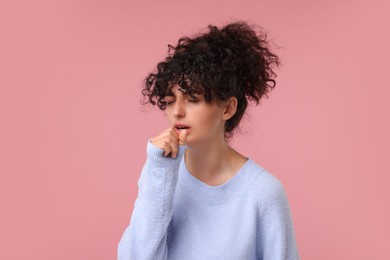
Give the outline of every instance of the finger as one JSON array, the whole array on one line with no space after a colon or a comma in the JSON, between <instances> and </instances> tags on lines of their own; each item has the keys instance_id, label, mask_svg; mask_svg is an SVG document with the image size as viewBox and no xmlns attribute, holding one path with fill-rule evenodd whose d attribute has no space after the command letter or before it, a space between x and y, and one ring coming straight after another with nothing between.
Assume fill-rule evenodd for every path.
<instances>
[{"instance_id":1,"label":"finger","mask_svg":"<svg viewBox=\"0 0 390 260\"><path fill-rule=\"evenodd\" d=\"M179 134L177 132L174 127L171 127L171 132L177 141L178 137L179 139Z\"/></svg>"},{"instance_id":2,"label":"finger","mask_svg":"<svg viewBox=\"0 0 390 260\"><path fill-rule=\"evenodd\" d=\"M170 142L172 154L170 155L174 158L176 158L178 151L179 141L178 143L177 133L176 136L170 136Z\"/></svg>"},{"instance_id":3,"label":"finger","mask_svg":"<svg viewBox=\"0 0 390 260\"><path fill-rule=\"evenodd\" d=\"M172 149L172 158L176 158L177 157L178 149L178 145L174 145Z\"/></svg>"},{"instance_id":4,"label":"finger","mask_svg":"<svg viewBox=\"0 0 390 260\"><path fill-rule=\"evenodd\" d=\"M165 141L164 144L164 149L163 147L164 151L163 155L166 156L172 151L172 148L169 142L167 141Z\"/></svg>"},{"instance_id":5,"label":"finger","mask_svg":"<svg viewBox=\"0 0 390 260\"><path fill-rule=\"evenodd\" d=\"M185 129L183 130L181 130L179 134L179 144L181 145L185 145L187 141L187 130Z\"/></svg>"}]
</instances>

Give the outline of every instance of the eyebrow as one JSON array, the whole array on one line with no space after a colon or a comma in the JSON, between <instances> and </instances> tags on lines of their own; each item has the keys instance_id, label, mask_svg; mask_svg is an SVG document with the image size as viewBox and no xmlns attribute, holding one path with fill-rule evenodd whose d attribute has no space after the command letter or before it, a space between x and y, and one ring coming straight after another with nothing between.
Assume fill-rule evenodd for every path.
<instances>
[{"instance_id":1,"label":"eyebrow","mask_svg":"<svg viewBox=\"0 0 390 260\"><path fill-rule=\"evenodd\" d=\"M191 97L196 98L201 98L202 96L201 94L193 93L192 96L188 93L187 94L183 94L183 96ZM174 93L170 92L168 92L166 96L165 94L165 97L176 97L176 95Z\"/></svg>"},{"instance_id":2,"label":"eyebrow","mask_svg":"<svg viewBox=\"0 0 390 260\"><path fill-rule=\"evenodd\" d=\"M204 97L204 91L203 91L200 93L192 92L194 93L187 92L189 93L183 93L185 90L179 87L177 88L177 92L181 92L183 96L188 97L188 96L194 98L200 98ZM171 97L169 96L176 97L176 94L172 92L173 87L171 87L166 93L165 97Z\"/></svg>"},{"instance_id":3,"label":"eyebrow","mask_svg":"<svg viewBox=\"0 0 390 260\"><path fill-rule=\"evenodd\" d=\"M171 88L167 93L167 96L176 96L175 92L174 94ZM181 91L180 89L176 90L183 93L183 91ZM185 94L182 95L189 95L189 93ZM195 95L197 95L196 93Z\"/></svg>"}]
</instances>

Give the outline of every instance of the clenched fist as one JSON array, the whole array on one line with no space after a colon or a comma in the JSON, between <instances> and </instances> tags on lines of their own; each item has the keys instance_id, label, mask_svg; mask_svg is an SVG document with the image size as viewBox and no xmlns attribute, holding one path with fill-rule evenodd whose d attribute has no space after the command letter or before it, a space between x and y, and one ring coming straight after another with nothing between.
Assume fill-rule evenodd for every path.
<instances>
[{"instance_id":1,"label":"clenched fist","mask_svg":"<svg viewBox=\"0 0 390 260\"><path fill-rule=\"evenodd\" d=\"M178 151L178 146L181 145L185 145L187 140L188 130L189 129L184 129L179 131L179 134L175 128L173 127L169 127L171 128L166 129L157 136L151 139L152 144L164 150L164 156L168 156L171 153L172 158L176 158Z\"/></svg>"}]
</instances>

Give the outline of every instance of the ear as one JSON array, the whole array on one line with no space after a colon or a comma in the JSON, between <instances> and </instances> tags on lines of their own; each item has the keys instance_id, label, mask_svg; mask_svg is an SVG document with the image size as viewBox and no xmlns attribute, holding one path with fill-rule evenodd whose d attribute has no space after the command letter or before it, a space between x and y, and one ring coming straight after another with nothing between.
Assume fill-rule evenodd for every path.
<instances>
[{"instance_id":1,"label":"ear","mask_svg":"<svg viewBox=\"0 0 390 260\"><path fill-rule=\"evenodd\" d=\"M238 102L237 98L233 96L228 99L225 104L225 108L223 114L223 119L227 121L229 119L234 115L237 109Z\"/></svg>"}]
</instances>

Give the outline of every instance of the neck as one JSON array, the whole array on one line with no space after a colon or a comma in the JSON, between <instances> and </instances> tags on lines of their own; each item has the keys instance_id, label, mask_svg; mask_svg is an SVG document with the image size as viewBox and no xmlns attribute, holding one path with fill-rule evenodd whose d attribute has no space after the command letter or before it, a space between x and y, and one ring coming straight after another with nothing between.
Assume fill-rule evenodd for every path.
<instances>
[{"instance_id":1,"label":"neck","mask_svg":"<svg viewBox=\"0 0 390 260\"><path fill-rule=\"evenodd\" d=\"M233 153L232 148L230 148L223 137L219 139L215 137L212 141L206 142L202 145L190 146L186 150L184 157L187 169L192 175L201 180L207 181L215 179L219 177L224 173L231 172L232 165Z\"/></svg>"}]
</instances>

